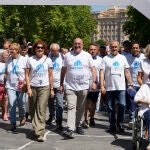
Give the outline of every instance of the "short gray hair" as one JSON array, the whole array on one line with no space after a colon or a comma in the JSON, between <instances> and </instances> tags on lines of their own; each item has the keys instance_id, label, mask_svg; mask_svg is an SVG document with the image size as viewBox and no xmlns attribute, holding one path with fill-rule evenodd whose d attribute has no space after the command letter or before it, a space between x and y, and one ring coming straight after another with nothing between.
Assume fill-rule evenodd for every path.
<instances>
[{"instance_id":1,"label":"short gray hair","mask_svg":"<svg viewBox=\"0 0 150 150\"><path fill-rule=\"evenodd\" d=\"M60 50L60 48L59 44L55 43L52 43L50 46L50 51L54 45L55 46L59 49L57 50Z\"/></svg>"},{"instance_id":2,"label":"short gray hair","mask_svg":"<svg viewBox=\"0 0 150 150\"><path fill-rule=\"evenodd\" d=\"M2 56L4 53L8 53L8 51L4 49L0 49L0 62L2 60Z\"/></svg>"}]
</instances>

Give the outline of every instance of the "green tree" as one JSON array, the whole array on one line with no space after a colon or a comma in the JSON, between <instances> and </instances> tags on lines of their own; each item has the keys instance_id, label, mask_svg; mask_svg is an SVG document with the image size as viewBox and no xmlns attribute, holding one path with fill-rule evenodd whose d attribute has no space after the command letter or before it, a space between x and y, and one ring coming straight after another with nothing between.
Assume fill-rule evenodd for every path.
<instances>
[{"instance_id":1,"label":"green tree","mask_svg":"<svg viewBox=\"0 0 150 150\"><path fill-rule=\"evenodd\" d=\"M45 40L48 44L48 45L53 42L58 42L61 46L66 47L68 48L72 46L72 42L75 37L79 37L83 38L85 46L86 48L89 43L90 43L91 37L91 33L95 32L95 29L94 29L96 21L95 20L92 16L91 13L91 8L88 6L1 6L0 9L1 13L0 20L0 32L1 36L3 39L8 38L18 42L24 37L25 37L30 41L34 42L35 40L40 39Z\"/></svg>"},{"instance_id":2,"label":"green tree","mask_svg":"<svg viewBox=\"0 0 150 150\"><path fill-rule=\"evenodd\" d=\"M130 6L129 5L127 14L129 18L129 19L130 20L126 21L123 27L123 29L127 36L128 35L129 35L129 39L132 41L137 40L135 41L139 41L142 47L145 47L149 42L150 44L150 20L147 18L142 14L134 8Z\"/></svg>"}]
</instances>

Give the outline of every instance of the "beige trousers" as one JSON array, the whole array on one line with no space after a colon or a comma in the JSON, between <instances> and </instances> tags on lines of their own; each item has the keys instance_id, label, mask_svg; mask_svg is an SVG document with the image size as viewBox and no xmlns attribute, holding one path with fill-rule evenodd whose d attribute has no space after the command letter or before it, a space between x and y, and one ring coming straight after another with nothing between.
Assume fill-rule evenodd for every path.
<instances>
[{"instance_id":1,"label":"beige trousers","mask_svg":"<svg viewBox=\"0 0 150 150\"><path fill-rule=\"evenodd\" d=\"M79 127L82 121L81 119L82 119L84 112L85 102L88 92L88 90L75 91L71 90L65 90L66 97L68 108L67 121L67 125L69 129L74 131L75 129L75 127Z\"/></svg>"},{"instance_id":2,"label":"beige trousers","mask_svg":"<svg viewBox=\"0 0 150 150\"><path fill-rule=\"evenodd\" d=\"M49 86L44 86L46 87L31 87L33 96L29 97L29 105L30 113L31 117L32 125L35 131L35 134L38 136L44 136L45 130L45 125L46 113L48 101L49 95L49 90L50 92Z\"/></svg>"}]
</instances>

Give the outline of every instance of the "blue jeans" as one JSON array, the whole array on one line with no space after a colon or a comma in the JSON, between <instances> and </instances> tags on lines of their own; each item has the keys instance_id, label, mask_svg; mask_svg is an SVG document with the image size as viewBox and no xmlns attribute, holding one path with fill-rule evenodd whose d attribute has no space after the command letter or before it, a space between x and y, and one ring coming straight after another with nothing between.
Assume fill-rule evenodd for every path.
<instances>
[{"instance_id":1,"label":"blue jeans","mask_svg":"<svg viewBox=\"0 0 150 150\"><path fill-rule=\"evenodd\" d=\"M19 110L19 117L22 118L25 116L25 102L23 100L23 94L25 94L20 91L16 91L12 89L7 89L8 98L9 108L9 113L10 121L11 125L16 125L16 104L18 104Z\"/></svg>"},{"instance_id":2,"label":"blue jeans","mask_svg":"<svg viewBox=\"0 0 150 150\"><path fill-rule=\"evenodd\" d=\"M150 110L147 110L144 114L144 118L146 125L147 130L148 128L148 142L150 142Z\"/></svg>"},{"instance_id":3,"label":"blue jeans","mask_svg":"<svg viewBox=\"0 0 150 150\"><path fill-rule=\"evenodd\" d=\"M55 94L54 98L49 98L48 105L49 109L50 117L54 117L55 115L55 111L56 113L56 123L58 124L62 124L63 112L63 98L64 94L63 93L59 93L59 92L58 88L54 88L54 92ZM56 102L56 106L55 104Z\"/></svg>"},{"instance_id":4,"label":"blue jeans","mask_svg":"<svg viewBox=\"0 0 150 150\"><path fill-rule=\"evenodd\" d=\"M134 113L136 109L136 103L134 101L134 97L130 97L126 91L126 97L127 109L129 112L129 121L132 121L134 117ZM138 91L140 87L132 87L137 91Z\"/></svg>"},{"instance_id":5,"label":"blue jeans","mask_svg":"<svg viewBox=\"0 0 150 150\"><path fill-rule=\"evenodd\" d=\"M126 91L124 90L117 90L119 91L115 90L117 91L107 91L106 94L107 103L109 118L110 128L112 128L116 126L116 123L118 124L117 125L123 124L125 110L126 104L126 98L125 100ZM118 102L118 111L117 118L117 122L116 122L115 111L115 100L119 101Z\"/></svg>"}]
</instances>

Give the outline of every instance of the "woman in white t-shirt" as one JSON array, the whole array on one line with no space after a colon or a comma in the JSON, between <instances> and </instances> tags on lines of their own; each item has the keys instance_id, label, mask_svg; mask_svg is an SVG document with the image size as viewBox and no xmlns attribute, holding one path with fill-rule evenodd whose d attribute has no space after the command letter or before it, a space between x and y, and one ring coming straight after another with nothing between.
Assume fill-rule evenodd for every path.
<instances>
[{"instance_id":1,"label":"woman in white t-shirt","mask_svg":"<svg viewBox=\"0 0 150 150\"><path fill-rule=\"evenodd\" d=\"M54 95L53 85L52 68L52 63L51 59L44 55L44 52L47 48L47 46L45 42L41 41L38 41L34 43L33 48L33 52L36 54L31 57L28 58L26 69L25 73L28 93L29 99L29 106L32 124L33 128L34 128L36 137L38 142L44 142L45 125L45 121L46 115L47 106L49 95L49 93L52 98Z\"/></svg>"},{"instance_id":2,"label":"woman in white t-shirt","mask_svg":"<svg viewBox=\"0 0 150 150\"><path fill-rule=\"evenodd\" d=\"M23 84L24 86L25 74L26 60L23 56L19 55L20 47L21 46L17 43L12 43L10 46L10 55L7 60L6 63L6 88L8 96L9 108L9 117L11 125L11 131L14 131L16 128L16 103L18 103L19 111L19 117L21 118L20 121L20 125L24 125L25 123L25 105L23 99L23 94L25 94L21 91Z\"/></svg>"},{"instance_id":3,"label":"woman in white t-shirt","mask_svg":"<svg viewBox=\"0 0 150 150\"><path fill-rule=\"evenodd\" d=\"M138 82L140 85L141 87L141 85L146 83L150 84L150 78L149 80L150 72L150 45L149 43L145 49L144 54L145 52L145 57L147 57L140 62L140 67L138 73L138 79L137 77Z\"/></svg>"},{"instance_id":4,"label":"woman in white t-shirt","mask_svg":"<svg viewBox=\"0 0 150 150\"><path fill-rule=\"evenodd\" d=\"M8 55L9 55L7 50L1 50L0 53L0 99L2 110L2 117L4 121L8 121L7 110L8 112L8 97L5 89L4 78L6 68L5 63L8 57Z\"/></svg>"}]
</instances>

